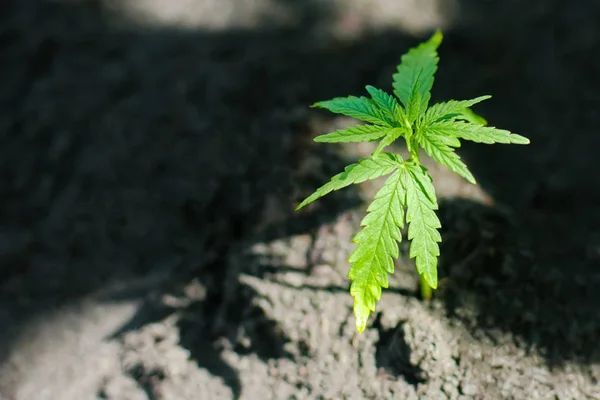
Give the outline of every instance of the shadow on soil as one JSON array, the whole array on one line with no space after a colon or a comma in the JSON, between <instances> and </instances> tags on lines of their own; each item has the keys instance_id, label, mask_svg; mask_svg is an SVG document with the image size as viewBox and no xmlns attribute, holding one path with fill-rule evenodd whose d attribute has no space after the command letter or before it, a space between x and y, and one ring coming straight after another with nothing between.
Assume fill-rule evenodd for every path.
<instances>
[{"instance_id":1,"label":"shadow on soil","mask_svg":"<svg viewBox=\"0 0 600 400\"><path fill-rule=\"evenodd\" d=\"M144 306L114 337L174 313L181 313L180 341L200 366L221 377L237 396L242 391L236 372L220 358L220 346L227 341L238 353L253 353L264 359L285 357L286 335L255 305L256 291L237 282L240 272L263 276L253 265L236 265L254 239L264 241L314 230L360 201L353 189L334 194L298 215L292 206L349 163L328 147L312 147L308 104L344 93L360 93L365 84L378 81L380 66L396 62L396 45L411 42L401 34L386 36L385 45L374 49L370 43L349 44L317 39L314 27L331 15L329 10L313 8L312 3L281 2L298 21L282 28L268 18L254 30L209 31L137 26L93 1L67 5L33 0L7 2L0 17L2 66L1 85L1 217L3 231L17 232L2 260L0 288L0 326L9 328L1 332L0 363L5 361L25 326L33 319L101 291L104 302L144 300ZM138 277L159 275L158 284L134 287L128 284ZM163 298L181 293L189 300L184 306L165 305ZM160 370L145 377L143 371L131 371L140 383L160 379ZM189 295L189 282L198 282L196 296ZM239 335L251 339L242 344Z\"/></svg>"},{"instance_id":2,"label":"shadow on soil","mask_svg":"<svg viewBox=\"0 0 600 400\"><path fill-rule=\"evenodd\" d=\"M529 146L505 146L465 145L460 152L481 186L495 199L500 208L491 208L456 199L444 202L440 209L443 224L442 271L451 277L444 299L449 313L455 315L460 306L475 307L478 311L477 321L467 321L475 328L491 333L498 330L514 333L519 343L540 350L552 365L560 365L564 360L599 361L600 357L596 344L600 331L600 292L596 289L600 281L600 160L595 154L600 142L600 136L594 133L600 121L600 81L594 72L600 65L600 59L593 50L600 45L600 29L595 22L600 15L600 7L595 2L586 2L586 6L576 10L562 2L534 2L522 8L496 4L492 2L463 1L462 24L450 33L441 53L442 65L437 82L453 81L462 83L449 96L461 98L484 93L494 94L494 98L477 109L494 125L520 133L532 139Z\"/></svg>"},{"instance_id":3,"label":"shadow on soil","mask_svg":"<svg viewBox=\"0 0 600 400\"><path fill-rule=\"evenodd\" d=\"M381 323L381 313L378 313L372 325L379 331L379 339L376 345L376 351L375 358L377 368L390 376L395 378L401 377L410 384L416 387L421 383L426 382L426 373L419 367L414 365L411 361L411 349L404 339L404 330L402 321L394 328L386 329Z\"/></svg>"},{"instance_id":4,"label":"shadow on soil","mask_svg":"<svg viewBox=\"0 0 600 400\"><path fill-rule=\"evenodd\" d=\"M401 53L418 41L399 32L381 32L351 44L318 38L312 34L334 11L318 9L310 3L282 2L298 17L295 25L283 28L268 20L258 30L212 32L112 27L106 10L93 2L69 6L32 1L11 1L1 16L0 54L5 71L1 76L2 130L1 170L2 226L30 232L34 237L26 249L11 256L1 269L2 326L15 326L2 341L1 355L6 354L28 318L74 300L111 282L164 270L171 276L151 295L138 315L118 335L176 311L182 312L181 341L199 364L224 379L237 395L241 390L237 375L220 357L218 343L223 337L241 353L253 352L265 359L285 356L286 336L252 303L258 293L236 282L240 272L263 276L266 271L231 265L249 242L311 232L360 200L351 190L324 198L313 212L293 213L292 204L316 188L348 162L334 153L331 146L311 146L308 107L314 101L350 94L361 94L366 83L390 89L389 77ZM440 296L452 315L461 307L477 307L479 314L472 327L512 332L528 346L540 349L552 363L583 357L600 334L598 282L600 253L600 161L595 155L600 139L593 129L598 121L598 79L589 65L596 65L598 9L583 12L530 2L527 10L495 9L495 2L463 2L455 27L447 31L433 100L493 94L495 98L477 109L494 124L532 138L530 147L467 145L460 151L480 183L508 213L460 200L443 202L440 212L445 229L441 272L452 279ZM146 224L146 233L158 228L165 232L130 234L130 224L145 224L113 212L120 207L147 207L155 220ZM185 291L190 281L199 281L198 297L179 309L161 304L161 296ZM159 254L177 255L174 267L157 266L152 258ZM244 347L238 340L240 324L251 315L253 323L243 327L253 347ZM125 291L106 297L113 302L141 295ZM301 165L308 156L323 162L300 173ZM73 204L86 204L91 215L75 215ZM105 197L121 201L98 206L92 199ZM48 244L47 237L62 234L65 242ZM99 230L94 221L104 221L106 232ZM90 248L103 245L101 258ZM419 371L409 371L418 382ZM90 230L76 231L80 223Z\"/></svg>"}]
</instances>

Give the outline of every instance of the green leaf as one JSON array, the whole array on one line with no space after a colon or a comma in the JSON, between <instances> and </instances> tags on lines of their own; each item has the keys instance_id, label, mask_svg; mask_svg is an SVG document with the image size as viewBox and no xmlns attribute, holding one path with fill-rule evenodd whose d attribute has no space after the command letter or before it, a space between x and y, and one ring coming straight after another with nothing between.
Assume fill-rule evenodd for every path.
<instances>
[{"instance_id":1,"label":"green leaf","mask_svg":"<svg viewBox=\"0 0 600 400\"><path fill-rule=\"evenodd\" d=\"M314 141L327 143L380 141L372 155L348 166L298 205L297 210L335 190L390 174L384 185L377 193L360 225L361 229L352 240L357 244L348 260L352 265L348 273L351 283L350 292L353 297L357 331L361 333L365 330L369 316L374 311L384 289L389 286L388 275L394 272L394 261L399 255L399 244L402 240L402 228L408 223L407 237L410 242L409 258L415 259L416 268L421 277L421 289L426 299L438 285L438 258L440 254L440 222L436 213L438 207L435 190L426 168L419 163L420 146L433 159L473 183L475 179L455 150L460 147L463 139L487 144L498 143L529 144L529 139L511 132L487 126L487 122L470 108L491 97L486 95L469 100L453 100L429 106L439 59L437 50L444 38L438 30L429 40L411 49L402 56L393 79L394 96L370 85L365 87L371 98L352 96L314 103L313 107L321 107L374 125L360 125L317 136ZM404 137L410 158L404 162L400 156L382 151L400 137Z\"/></svg>"},{"instance_id":2,"label":"green leaf","mask_svg":"<svg viewBox=\"0 0 600 400\"><path fill-rule=\"evenodd\" d=\"M441 224L435 212L438 208L435 191L431 178L424 170L423 166L412 164L406 164L409 173L405 181L407 205L406 221L409 225L407 238L411 240L410 253L410 258L415 258L415 262L418 273L422 275L432 289L436 289L438 284L437 265L440 252L438 243L442 240L438 230Z\"/></svg>"},{"instance_id":3,"label":"green leaf","mask_svg":"<svg viewBox=\"0 0 600 400\"><path fill-rule=\"evenodd\" d=\"M399 166L402 161L399 155L388 153L382 153L368 158L364 158L355 163L346 167L344 171L332 177L329 183L322 186L298 205L296 211L310 203L328 194L333 191L341 189L355 183L360 183L370 179L374 179L390 173Z\"/></svg>"},{"instance_id":4,"label":"green leaf","mask_svg":"<svg viewBox=\"0 0 600 400\"><path fill-rule=\"evenodd\" d=\"M365 227L355 236L353 241L358 244L349 257L349 262L353 264L347 276L352 280L350 291L354 299L354 312L356 320L356 327L359 333L362 333L366 326L370 313L374 311L377 302L381 296L382 288L388 288L388 273L394 273L394 261L399 255L398 243L402 240L400 229L404 226L404 200L405 194L401 184L401 176L407 173L403 170L398 170L388 178L384 185L377 193L374 200L367 209L368 213L360 224Z\"/></svg>"},{"instance_id":5,"label":"green leaf","mask_svg":"<svg viewBox=\"0 0 600 400\"><path fill-rule=\"evenodd\" d=\"M397 68L397 72L393 76L393 83L394 93L400 100L406 109L407 108L413 95L417 93L421 95L421 100L419 109L421 113L426 109L430 99L430 92L434 82L434 77L439 59L437 49L442 41L442 34L438 30L429 40L410 50L406 54L401 57L401 62Z\"/></svg>"},{"instance_id":6,"label":"green leaf","mask_svg":"<svg viewBox=\"0 0 600 400\"><path fill-rule=\"evenodd\" d=\"M389 134L383 138L376 149L373 154L377 154L382 152L383 149L391 144L401 136L410 131L406 128L395 128L391 130Z\"/></svg>"},{"instance_id":7,"label":"green leaf","mask_svg":"<svg viewBox=\"0 0 600 400\"><path fill-rule=\"evenodd\" d=\"M375 102L365 97L348 96L344 98L336 98L331 100L314 103L313 107L326 109L334 113L345 115L359 120L372 123L378 125L391 126L384 114L379 108Z\"/></svg>"},{"instance_id":8,"label":"green leaf","mask_svg":"<svg viewBox=\"0 0 600 400\"><path fill-rule=\"evenodd\" d=\"M471 100L463 100L459 101L455 100L451 100L447 102L438 103L427 109L423 118L423 126L431 124L443 118L446 119L451 119L462 115L468 112L468 108L478 103L491 98L491 96L487 95L485 96L481 96Z\"/></svg>"},{"instance_id":9,"label":"green leaf","mask_svg":"<svg viewBox=\"0 0 600 400\"><path fill-rule=\"evenodd\" d=\"M488 124L485 118L477 114L470 108L465 108L460 112L460 116L455 119L461 119L466 121L484 126Z\"/></svg>"},{"instance_id":10,"label":"green leaf","mask_svg":"<svg viewBox=\"0 0 600 400\"><path fill-rule=\"evenodd\" d=\"M444 144L451 147L458 148L461 146L459 139L454 136L453 136L436 135L435 137ZM433 135L435 135L429 132L427 132L428 134Z\"/></svg>"},{"instance_id":11,"label":"green leaf","mask_svg":"<svg viewBox=\"0 0 600 400\"><path fill-rule=\"evenodd\" d=\"M428 155L454 172L455 172L462 176L470 182L474 184L476 183L475 179L466 166L459 157L449 145L451 140L449 136L444 136L424 129L416 135L418 142Z\"/></svg>"},{"instance_id":12,"label":"green leaf","mask_svg":"<svg viewBox=\"0 0 600 400\"><path fill-rule=\"evenodd\" d=\"M406 117L411 127L419 117L420 113L421 101L422 97L421 93L415 93L412 97L407 108L407 113Z\"/></svg>"},{"instance_id":13,"label":"green leaf","mask_svg":"<svg viewBox=\"0 0 600 400\"><path fill-rule=\"evenodd\" d=\"M368 142L380 139L388 134L396 128L385 127L374 125L358 125L347 129L341 130L317 136L314 140L316 142L335 143L344 142Z\"/></svg>"},{"instance_id":14,"label":"green leaf","mask_svg":"<svg viewBox=\"0 0 600 400\"><path fill-rule=\"evenodd\" d=\"M373 100L389 120L393 124L397 119L398 112L397 110L400 106L396 99L391 95L382 90L369 85L367 85L366 89L371 96L372 100Z\"/></svg>"},{"instance_id":15,"label":"green leaf","mask_svg":"<svg viewBox=\"0 0 600 400\"><path fill-rule=\"evenodd\" d=\"M406 113L406 111L401 107L403 106L398 106L396 110L396 121L398 121L402 126L407 127L411 127L411 124ZM411 129L413 128L408 128Z\"/></svg>"},{"instance_id":16,"label":"green leaf","mask_svg":"<svg viewBox=\"0 0 600 400\"><path fill-rule=\"evenodd\" d=\"M507 144L530 144L529 139L519 135L510 132L506 130L497 129L494 127L486 127L481 125L464 122L454 121L441 121L423 128L423 133L426 135L447 136L448 137L453 136L461 139L468 140L479 143L490 144L498 143Z\"/></svg>"}]
</instances>

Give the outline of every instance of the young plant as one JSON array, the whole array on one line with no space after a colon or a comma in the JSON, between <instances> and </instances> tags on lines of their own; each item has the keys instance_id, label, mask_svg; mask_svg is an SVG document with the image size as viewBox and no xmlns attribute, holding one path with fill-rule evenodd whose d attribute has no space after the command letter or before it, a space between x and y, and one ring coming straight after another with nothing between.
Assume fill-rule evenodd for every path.
<instances>
[{"instance_id":1,"label":"young plant","mask_svg":"<svg viewBox=\"0 0 600 400\"><path fill-rule=\"evenodd\" d=\"M421 288L426 298L438 287L437 266L441 236L439 230L441 225L436 213L438 206L432 179L418 157L420 148L433 159L475 184L474 177L454 150L461 145L460 139L480 143L529 144L528 138L507 131L485 126L486 122L469 108L492 96L483 96L470 100L455 100L429 105L430 95L439 58L437 52L443 35L438 31L428 40L404 54L393 78L393 96L372 86L365 86L371 98L350 96L319 102L313 105L369 123L315 137L316 142L328 143L380 141L371 156L348 166L298 205L297 210L333 191L371 179L389 175L383 186L377 193L361 223L362 228L352 241L357 244L349 257L350 269L347 277L352 281L350 291L354 299L354 313L358 332L362 333L381 296L382 288L388 288L388 274L394 273L394 261L399 255L398 243L402 240L401 230L408 224L407 237L411 242L409 256L414 259L421 281ZM408 159L382 150L400 138L404 138L409 154Z\"/></svg>"}]
</instances>

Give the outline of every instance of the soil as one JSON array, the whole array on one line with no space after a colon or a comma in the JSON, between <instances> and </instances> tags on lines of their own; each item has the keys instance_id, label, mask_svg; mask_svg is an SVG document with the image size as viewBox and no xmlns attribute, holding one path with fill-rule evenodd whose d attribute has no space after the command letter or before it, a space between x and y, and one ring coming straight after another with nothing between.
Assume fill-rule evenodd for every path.
<instances>
[{"instance_id":1,"label":"soil","mask_svg":"<svg viewBox=\"0 0 600 400\"><path fill-rule=\"evenodd\" d=\"M575 6L562 0L496 2L479 0L431 1L154 0L134 1L55 0L4 0L0 13L0 317L0 400L368 399L600 399L600 168L598 127L600 123L600 2L583 0ZM372 147L315 144L312 137L353 121L307 107L315 101L364 92L367 83L390 90L392 73L402 53L428 36L439 25L445 32L433 100L494 95L476 109L492 124L530 137L530 146L464 145L459 151L478 181L474 186L428 161L439 196L443 238L439 288L431 302L419 300L418 279L404 242L395 272L365 333L356 334L346 276L351 239L380 180L333 193L297 214L295 205L345 165L370 152Z\"/></svg>"}]
</instances>

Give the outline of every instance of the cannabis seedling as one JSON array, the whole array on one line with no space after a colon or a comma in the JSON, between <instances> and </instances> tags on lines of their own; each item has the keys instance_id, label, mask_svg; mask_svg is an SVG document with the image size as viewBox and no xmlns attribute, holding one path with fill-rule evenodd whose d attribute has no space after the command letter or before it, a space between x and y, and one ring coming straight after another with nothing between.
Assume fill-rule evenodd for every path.
<instances>
[{"instance_id":1,"label":"cannabis seedling","mask_svg":"<svg viewBox=\"0 0 600 400\"><path fill-rule=\"evenodd\" d=\"M430 95L439 58L437 52L443 35L438 31L428 40L404 54L393 78L393 96L372 86L365 86L371 98L350 96L319 102L313 105L369 123L318 136L314 141L328 143L381 141L372 155L348 166L298 205L297 210L333 191L371 179L390 175L367 209L367 214L360 224L363 229L352 239L357 245L348 260L352 265L347 276L351 282L350 292L354 299L354 313L358 332L362 333L381 296L382 288L388 288L388 273L394 273L394 261L399 255L398 243L402 240L401 229L408 223L407 239L411 241L409 256L414 259L421 281L422 289L426 295L438 287L437 266L441 225L436 213L438 206L432 179L419 159L419 148L423 149L427 155L474 184L475 179L454 149L460 147L460 139L487 144L500 143L529 144L528 138L507 131L485 126L485 120L475 114L470 107L492 96L483 96L470 100L442 102L429 106ZM399 138L404 138L410 156L405 161L400 155L382 151Z\"/></svg>"}]
</instances>

